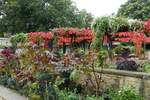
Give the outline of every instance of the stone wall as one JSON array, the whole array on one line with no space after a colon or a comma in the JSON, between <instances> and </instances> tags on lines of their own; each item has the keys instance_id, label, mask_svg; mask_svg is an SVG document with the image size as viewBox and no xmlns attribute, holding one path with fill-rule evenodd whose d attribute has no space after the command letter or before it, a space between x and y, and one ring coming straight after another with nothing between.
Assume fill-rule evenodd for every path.
<instances>
[{"instance_id":1,"label":"stone wall","mask_svg":"<svg viewBox=\"0 0 150 100\"><path fill-rule=\"evenodd\" d=\"M98 73L102 73L102 77L103 87L105 88L107 87L120 88L126 85L129 86L131 86L135 88L137 92L141 94L141 95L149 100L150 100L150 74L141 72L137 72L125 71L115 70L109 69L105 69L101 70L99 69L94 70Z\"/></svg>"}]
</instances>

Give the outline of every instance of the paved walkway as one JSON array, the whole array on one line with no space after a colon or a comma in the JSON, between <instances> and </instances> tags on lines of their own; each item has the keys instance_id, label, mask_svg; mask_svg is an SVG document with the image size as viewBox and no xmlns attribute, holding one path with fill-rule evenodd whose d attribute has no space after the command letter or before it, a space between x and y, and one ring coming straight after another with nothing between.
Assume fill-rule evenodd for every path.
<instances>
[{"instance_id":1,"label":"paved walkway","mask_svg":"<svg viewBox=\"0 0 150 100\"><path fill-rule=\"evenodd\" d=\"M29 100L23 96L20 95L14 91L4 87L0 85L0 100Z\"/></svg>"}]
</instances>

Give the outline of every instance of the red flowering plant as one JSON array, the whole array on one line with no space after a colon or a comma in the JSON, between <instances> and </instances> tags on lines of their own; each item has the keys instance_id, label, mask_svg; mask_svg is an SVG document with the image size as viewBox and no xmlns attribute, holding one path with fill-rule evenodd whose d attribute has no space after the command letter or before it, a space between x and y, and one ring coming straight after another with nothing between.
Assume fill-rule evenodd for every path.
<instances>
[{"instance_id":1,"label":"red flowering plant","mask_svg":"<svg viewBox=\"0 0 150 100\"><path fill-rule=\"evenodd\" d=\"M30 32L32 33L28 33L27 41L23 42L19 48L19 51L17 47L17 50L20 52L16 52L14 55L18 58L18 67L14 69L11 68L13 67L12 64L11 65L10 61L12 58L9 60L8 60L10 55L11 57L11 52L8 50L4 52L2 52L3 54L2 56L6 55L5 56L7 57L8 65L6 65L6 69L7 68L9 67L8 71L12 71L10 72L9 72L14 79L20 84L27 84L25 83L29 81L29 82L40 81L38 80L42 79L40 75L41 73L50 77L50 73L55 74L54 68L52 64L51 63L52 57L53 59L53 54L51 54L47 48L48 46L48 42L52 40L53 38L53 34L50 32Z\"/></svg>"},{"instance_id":2,"label":"red flowering plant","mask_svg":"<svg viewBox=\"0 0 150 100\"><path fill-rule=\"evenodd\" d=\"M144 32L146 33L150 33L150 19L146 21L145 20L144 27Z\"/></svg>"},{"instance_id":3,"label":"red flowering plant","mask_svg":"<svg viewBox=\"0 0 150 100\"><path fill-rule=\"evenodd\" d=\"M54 29L53 31L56 36L57 36L58 40L58 45L63 45L63 43L67 43L68 45L75 42L75 43L79 43L83 41L90 42L92 42L92 40L94 36L94 34L92 30L87 28L88 29L84 28L82 29L72 28L56 28L58 29Z\"/></svg>"},{"instance_id":4,"label":"red flowering plant","mask_svg":"<svg viewBox=\"0 0 150 100\"><path fill-rule=\"evenodd\" d=\"M32 82L36 80L38 76L34 75L38 73L35 72L39 72L44 73L52 72L53 68L50 61L51 60L51 56L46 52L50 52L46 49L48 47L48 43L52 38L53 36L51 32L43 33L45 32L32 32L28 34L27 41L23 42L19 48L17 46L17 51L15 54L10 50L12 49L7 48L0 52L0 58L2 58L0 61L0 74L4 74L7 75L7 74L13 78L20 84L26 84L27 81L32 81Z\"/></svg>"},{"instance_id":5,"label":"red flowering plant","mask_svg":"<svg viewBox=\"0 0 150 100\"><path fill-rule=\"evenodd\" d=\"M1 57L0 64L0 74L9 74L14 71L15 71L19 64L17 56L14 54L13 55L13 51L9 48L7 48L3 49L0 53L0 59Z\"/></svg>"},{"instance_id":6,"label":"red flowering plant","mask_svg":"<svg viewBox=\"0 0 150 100\"><path fill-rule=\"evenodd\" d=\"M73 41L71 40L75 37L72 37L76 34L77 30L78 29L72 28L57 28L53 30L54 35L57 37L57 44L60 45L65 45L63 44L67 45L70 45Z\"/></svg>"},{"instance_id":7,"label":"red flowering plant","mask_svg":"<svg viewBox=\"0 0 150 100\"><path fill-rule=\"evenodd\" d=\"M87 42L92 42L93 36L94 38L94 34L92 30L88 28L84 28L80 30L79 31L77 35L79 37L76 38L76 42L79 43L84 41Z\"/></svg>"},{"instance_id":8,"label":"red flowering plant","mask_svg":"<svg viewBox=\"0 0 150 100\"><path fill-rule=\"evenodd\" d=\"M28 38L29 42L34 43L32 44L37 44L38 45L43 44L43 47L48 48L48 43L51 39L52 41L53 35L51 32L30 32L32 33L28 33Z\"/></svg>"},{"instance_id":9,"label":"red flowering plant","mask_svg":"<svg viewBox=\"0 0 150 100\"><path fill-rule=\"evenodd\" d=\"M142 44L144 42L150 42L150 38L145 36L145 34L141 32L142 33L134 32L119 32L121 33L117 33L113 36L117 37L115 39L116 41L125 42L133 42L135 44L136 50L136 55L139 56L140 56L141 52Z\"/></svg>"},{"instance_id":10,"label":"red flowering plant","mask_svg":"<svg viewBox=\"0 0 150 100\"><path fill-rule=\"evenodd\" d=\"M87 28L88 29L82 28L84 29L72 28L57 28L53 30L53 32L57 38L57 44L60 46L64 45L62 46L65 47L67 45L72 45L73 48L73 44L80 44L84 42L85 44L85 42L87 43L91 43L92 39L93 39L94 35L92 31L93 30L91 30Z\"/></svg>"}]
</instances>

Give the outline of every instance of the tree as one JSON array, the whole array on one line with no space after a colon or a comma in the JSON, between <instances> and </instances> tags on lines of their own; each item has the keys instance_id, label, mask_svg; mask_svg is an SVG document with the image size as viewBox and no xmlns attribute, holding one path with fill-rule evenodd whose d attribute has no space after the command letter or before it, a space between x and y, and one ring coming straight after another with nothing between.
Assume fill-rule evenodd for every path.
<instances>
[{"instance_id":1,"label":"tree","mask_svg":"<svg viewBox=\"0 0 150 100\"><path fill-rule=\"evenodd\" d=\"M133 19L137 19L146 20L150 18L150 0L127 0L129 1L124 4L120 6L122 7L118 10L118 14L116 15L120 16L123 16L128 17Z\"/></svg>"},{"instance_id":2,"label":"tree","mask_svg":"<svg viewBox=\"0 0 150 100\"><path fill-rule=\"evenodd\" d=\"M77 16L79 16L77 18L79 19L77 19L79 22L77 26L79 26L80 28L87 27L85 28L90 27L91 27L91 23L93 20L93 15L92 17L91 13L87 13L86 10L83 10L79 11Z\"/></svg>"},{"instance_id":3,"label":"tree","mask_svg":"<svg viewBox=\"0 0 150 100\"><path fill-rule=\"evenodd\" d=\"M4 2L2 3L1 4L0 11L2 15L2 19L0 25L1 26L5 27L0 29L0 32L8 32L12 33L21 32L42 31L47 31L50 29L57 27L82 27L87 26L82 24L82 20L80 18L81 14L82 15L78 9L73 5L71 0L1 0ZM85 12L84 15L84 16L89 15L89 14Z\"/></svg>"}]
</instances>

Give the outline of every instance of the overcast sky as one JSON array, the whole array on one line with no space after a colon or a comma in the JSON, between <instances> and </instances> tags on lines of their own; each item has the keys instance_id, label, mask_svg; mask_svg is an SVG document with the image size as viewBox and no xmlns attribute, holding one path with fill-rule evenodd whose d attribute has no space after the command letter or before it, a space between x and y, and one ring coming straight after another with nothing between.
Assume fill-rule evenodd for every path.
<instances>
[{"instance_id":1,"label":"overcast sky","mask_svg":"<svg viewBox=\"0 0 150 100\"><path fill-rule=\"evenodd\" d=\"M112 13L116 13L121 4L125 4L123 3L127 2L127 0L72 0L76 3L77 7L81 10L84 9L88 10L86 11L89 12L93 14L93 15L97 17L100 16L107 15L111 15Z\"/></svg>"}]
</instances>

